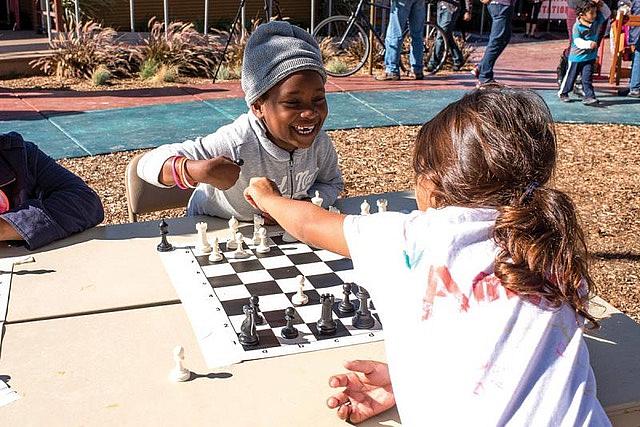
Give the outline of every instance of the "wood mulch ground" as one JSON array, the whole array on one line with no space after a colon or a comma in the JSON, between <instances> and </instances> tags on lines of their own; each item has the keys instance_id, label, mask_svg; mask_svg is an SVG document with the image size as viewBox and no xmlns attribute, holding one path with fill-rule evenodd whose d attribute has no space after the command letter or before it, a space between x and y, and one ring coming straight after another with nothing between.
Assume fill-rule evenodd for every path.
<instances>
[{"instance_id":1,"label":"wood mulch ground","mask_svg":"<svg viewBox=\"0 0 640 427\"><path fill-rule=\"evenodd\" d=\"M592 256L591 271L597 285L599 295L640 323L640 127L613 125L579 125L559 124L557 128L559 143L559 160L554 186L570 194L577 206ZM345 196L412 189L413 177L410 160L413 142L419 127L390 127L383 128L330 131L340 157L340 163L346 183ZM105 224L128 222L123 176L126 165L132 157L142 151L132 151L91 157L60 160L62 164L82 177L101 195L106 211ZM184 215L184 208L171 211L142 216L141 220Z\"/></svg>"}]
</instances>

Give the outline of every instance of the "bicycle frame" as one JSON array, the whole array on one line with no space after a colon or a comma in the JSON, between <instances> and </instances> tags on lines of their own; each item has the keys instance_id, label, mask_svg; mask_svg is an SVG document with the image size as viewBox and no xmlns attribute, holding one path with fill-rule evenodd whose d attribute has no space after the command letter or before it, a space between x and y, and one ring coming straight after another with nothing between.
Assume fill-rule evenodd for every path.
<instances>
[{"instance_id":1,"label":"bicycle frame","mask_svg":"<svg viewBox=\"0 0 640 427\"><path fill-rule=\"evenodd\" d=\"M376 8L390 10L390 7L379 4L365 0L360 0L358 4L354 10L349 17L349 24L340 42L341 46L345 41L347 36L352 28L354 23L360 18L361 24L365 27L364 29L372 33L378 41L380 43L384 46L384 42L379 34L362 13L363 6L365 5Z\"/></svg>"}]
</instances>

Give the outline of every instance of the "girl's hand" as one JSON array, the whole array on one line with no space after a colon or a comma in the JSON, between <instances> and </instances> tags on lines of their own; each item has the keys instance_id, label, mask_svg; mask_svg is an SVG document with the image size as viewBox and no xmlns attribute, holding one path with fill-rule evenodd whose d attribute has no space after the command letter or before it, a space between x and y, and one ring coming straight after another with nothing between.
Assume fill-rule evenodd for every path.
<instances>
[{"instance_id":1,"label":"girl's hand","mask_svg":"<svg viewBox=\"0 0 640 427\"><path fill-rule=\"evenodd\" d=\"M369 360L347 361L343 366L351 372L330 377L329 384L332 388L344 387L344 390L330 397L327 401L327 406L332 409L337 408L337 414L340 419L347 420L354 423L358 423L392 408L396 404L390 380L387 364Z\"/></svg>"},{"instance_id":2,"label":"girl's hand","mask_svg":"<svg viewBox=\"0 0 640 427\"><path fill-rule=\"evenodd\" d=\"M209 184L221 190L226 190L232 187L238 180L241 168L229 158L224 156L220 156L206 160L188 160L186 165L189 176L197 182Z\"/></svg>"},{"instance_id":3,"label":"girl's hand","mask_svg":"<svg viewBox=\"0 0 640 427\"><path fill-rule=\"evenodd\" d=\"M244 191L244 197L252 206L259 210L268 214L268 212L261 203L263 199L270 196L280 196L281 194L276 184L272 181L263 177L251 178L249 186Z\"/></svg>"}]
</instances>

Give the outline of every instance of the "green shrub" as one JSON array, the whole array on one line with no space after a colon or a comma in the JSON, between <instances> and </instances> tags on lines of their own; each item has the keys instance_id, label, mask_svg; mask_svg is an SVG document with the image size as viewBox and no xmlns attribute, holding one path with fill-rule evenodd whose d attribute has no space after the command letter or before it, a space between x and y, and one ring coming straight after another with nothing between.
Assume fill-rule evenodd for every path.
<instances>
[{"instance_id":1,"label":"green shrub","mask_svg":"<svg viewBox=\"0 0 640 427\"><path fill-rule=\"evenodd\" d=\"M92 81L95 86L102 86L107 84L112 77L111 72L103 65L99 65L93 72L91 77Z\"/></svg>"},{"instance_id":2,"label":"green shrub","mask_svg":"<svg viewBox=\"0 0 640 427\"><path fill-rule=\"evenodd\" d=\"M144 61L141 66L139 74L141 79L146 80L154 77L158 71L159 67L159 63L155 59L149 58Z\"/></svg>"},{"instance_id":3,"label":"green shrub","mask_svg":"<svg viewBox=\"0 0 640 427\"><path fill-rule=\"evenodd\" d=\"M343 73L347 71L349 66L339 59L335 58L329 61L326 66L326 69L331 72L338 73Z\"/></svg>"},{"instance_id":4,"label":"green shrub","mask_svg":"<svg viewBox=\"0 0 640 427\"><path fill-rule=\"evenodd\" d=\"M159 82L170 82L168 83L175 82L177 79L179 74L176 67L170 66L162 65L158 70L154 77L154 81Z\"/></svg>"}]
</instances>

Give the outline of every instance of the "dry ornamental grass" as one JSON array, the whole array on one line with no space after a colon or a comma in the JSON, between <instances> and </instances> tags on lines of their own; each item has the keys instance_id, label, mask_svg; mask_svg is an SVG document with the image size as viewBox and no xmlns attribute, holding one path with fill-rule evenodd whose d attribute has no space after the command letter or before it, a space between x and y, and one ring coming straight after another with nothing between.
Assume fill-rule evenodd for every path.
<instances>
[{"instance_id":1,"label":"dry ornamental grass","mask_svg":"<svg viewBox=\"0 0 640 427\"><path fill-rule=\"evenodd\" d=\"M577 206L592 256L591 270L599 295L635 320L640 322L640 217L640 127L613 125L577 125L559 124L557 128L559 144L559 161L554 186L570 195ZM419 127L390 127L383 128L330 131L338 152L345 181L344 197L392 191L413 189L413 175L411 161L411 152ZM61 160L61 164L83 177L101 196L106 212L105 225L128 222L124 184L124 170L129 160L140 151L133 151L83 158ZM184 215L184 208L143 216L139 220L149 220Z\"/></svg>"}]
</instances>

